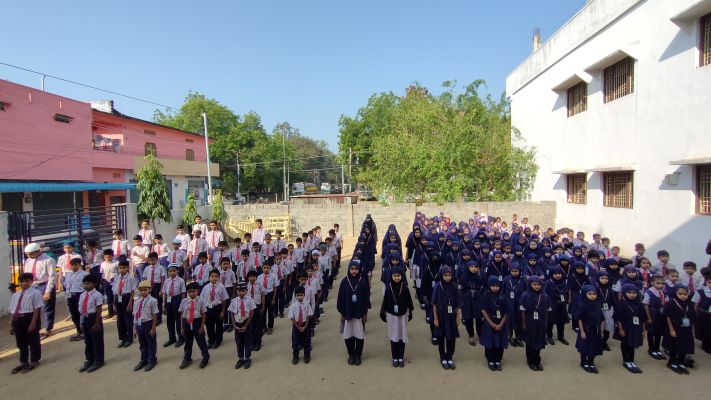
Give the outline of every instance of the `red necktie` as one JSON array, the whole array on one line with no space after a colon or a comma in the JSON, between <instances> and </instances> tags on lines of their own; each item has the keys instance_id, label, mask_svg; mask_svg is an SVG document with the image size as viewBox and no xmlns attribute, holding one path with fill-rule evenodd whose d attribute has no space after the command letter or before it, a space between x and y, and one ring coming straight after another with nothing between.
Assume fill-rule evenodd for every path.
<instances>
[{"instance_id":1,"label":"red necktie","mask_svg":"<svg viewBox=\"0 0 711 400\"><path fill-rule=\"evenodd\" d=\"M658 292L659 292L660 301L662 305L662 307L665 303L665 297L663 291L659 290Z\"/></svg>"},{"instance_id":2,"label":"red necktie","mask_svg":"<svg viewBox=\"0 0 711 400\"><path fill-rule=\"evenodd\" d=\"M174 284L174 280L171 279L169 290L169 296L171 296L172 298L173 294Z\"/></svg>"},{"instance_id":3,"label":"red necktie","mask_svg":"<svg viewBox=\"0 0 711 400\"><path fill-rule=\"evenodd\" d=\"M645 288L648 287L648 272L645 270L643 270L643 279L645 287Z\"/></svg>"},{"instance_id":4,"label":"red necktie","mask_svg":"<svg viewBox=\"0 0 711 400\"><path fill-rule=\"evenodd\" d=\"M204 266L202 265L200 265L200 271L198 275L198 280L202 281L203 274L204 270Z\"/></svg>"},{"instance_id":5,"label":"red necktie","mask_svg":"<svg viewBox=\"0 0 711 400\"><path fill-rule=\"evenodd\" d=\"M212 241L212 246L213 248L216 247L215 242L216 235L213 231L212 233L212 238L211 243Z\"/></svg>"},{"instance_id":6,"label":"red necktie","mask_svg":"<svg viewBox=\"0 0 711 400\"><path fill-rule=\"evenodd\" d=\"M270 245L267 245L266 250L266 254L267 258L270 257Z\"/></svg>"},{"instance_id":7,"label":"red necktie","mask_svg":"<svg viewBox=\"0 0 711 400\"><path fill-rule=\"evenodd\" d=\"M178 251L174 251L173 256L173 264L176 264L177 252Z\"/></svg>"},{"instance_id":8,"label":"red necktie","mask_svg":"<svg viewBox=\"0 0 711 400\"><path fill-rule=\"evenodd\" d=\"M265 273L263 281L263 285L266 290L267 286L267 276Z\"/></svg>"},{"instance_id":9,"label":"red necktie","mask_svg":"<svg viewBox=\"0 0 711 400\"><path fill-rule=\"evenodd\" d=\"M151 269L150 282L152 286L154 282L154 280L155 265L152 265L154 266L151 266Z\"/></svg>"},{"instance_id":10,"label":"red necktie","mask_svg":"<svg viewBox=\"0 0 711 400\"><path fill-rule=\"evenodd\" d=\"M240 302L240 311L242 318L244 318L246 314L246 312L244 304L244 300L243 298Z\"/></svg>"},{"instance_id":11,"label":"red necktie","mask_svg":"<svg viewBox=\"0 0 711 400\"><path fill-rule=\"evenodd\" d=\"M302 308L303 307L299 306L299 310L297 322L302 323L303 321L303 315Z\"/></svg>"},{"instance_id":12,"label":"red necktie","mask_svg":"<svg viewBox=\"0 0 711 400\"><path fill-rule=\"evenodd\" d=\"M689 278L689 291L692 295L694 292L694 285L693 280L693 276L692 274Z\"/></svg>"},{"instance_id":13,"label":"red necktie","mask_svg":"<svg viewBox=\"0 0 711 400\"><path fill-rule=\"evenodd\" d=\"M121 254L121 244L120 240L117 240L117 246L116 253L116 257L119 257Z\"/></svg>"},{"instance_id":14,"label":"red necktie","mask_svg":"<svg viewBox=\"0 0 711 400\"><path fill-rule=\"evenodd\" d=\"M89 292L87 292L83 294L85 295L82 305L82 315L87 315L88 309L88 303L90 295Z\"/></svg>"},{"instance_id":15,"label":"red necktie","mask_svg":"<svg viewBox=\"0 0 711 400\"><path fill-rule=\"evenodd\" d=\"M251 296L254 300L254 287L252 284L251 289Z\"/></svg>"},{"instance_id":16,"label":"red necktie","mask_svg":"<svg viewBox=\"0 0 711 400\"><path fill-rule=\"evenodd\" d=\"M195 304L195 300L191 301L190 304L189 314L188 321L191 326L192 326L194 319Z\"/></svg>"},{"instance_id":17,"label":"red necktie","mask_svg":"<svg viewBox=\"0 0 711 400\"><path fill-rule=\"evenodd\" d=\"M18 315L21 309L21 307L22 301L25 293L26 292L22 291L20 297L19 297L17 305L16 305L14 313L13 318L16 319L20 316Z\"/></svg>"},{"instance_id":18,"label":"red necktie","mask_svg":"<svg viewBox=\"0 0 711 400\"><path fill-rule=\"evenodd\" d=\"M259 266L258 260L258 256L259 255L255 254L255 268L258 268Z\"/></svg>"},{"instance_id":19,"label":"red necktie","mask_svg":"<svg viewBox=\"0 0 711 400\"><path fill-rule=\"evenodd\" d=\"M37 258L35 258L33 262L32 269L33 281L36 277L36 268Z\"/></svg>"},{"instance_id":20,"label":"red necktie","mask_svg":"<svg viewBox=\"0 0 711 400\"><path fill-rule=\"evenodd\" d=\"M136 320L140 321L141 319L141 317L143 305L145 298L142 297L140 302L139 305L138 309L136 313Z\"/></svg>"},{"instance_id":21,"label":"red necktie","mask_svg":"<svg viewBox=\"0 0 711 400\"><path fill-rule=\"evenodd\" d=\"M277 268L278 275L278 279L281 280L283 279L282 270L280 266L275 267Z\"/></svg>"},{"instance_id":22,"label":"red necktie","mask_svg":"<svg viewBox=\"0 0 711 400\"><path fill-rule=\"evenodd\" d=\"M118 295L123 295L122 290L124 283L124 279L120 277L119 279L118 290Z\"/></svg>"},{"instance_id":23,"label":"red necktie","mask_svg":"<svg viewBox=\"0 0 711 400\"><path fill-rule=\"evenodd\" d=\"M213 284L211 289L210 296L210 303L212 304L214 301L216 292L216 285Z\"/></svg>"},{"instance_id":24,"label":"red necktie","mask_svg":"<svg viewBox=\"0 0 711 400\"><path fill-rule=\"evenodd\" d=\"M226 276L226 272L223 272L220 277L220 282L224 284L225 282Z\"/></svg>"}]
</instances>

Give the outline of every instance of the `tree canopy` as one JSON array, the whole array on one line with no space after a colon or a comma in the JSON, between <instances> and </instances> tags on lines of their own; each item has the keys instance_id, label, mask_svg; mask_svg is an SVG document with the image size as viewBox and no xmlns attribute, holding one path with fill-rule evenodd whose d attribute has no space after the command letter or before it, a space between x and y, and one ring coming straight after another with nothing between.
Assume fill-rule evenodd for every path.
<instances>
[{"instance_id":1,"label":"tree canopy","mask_svg":"<svg viewBox=\"0 0 711 400\"><path fill-rule=\"evenodd\" d=\"M149 153L145 158L146 163L137 172L137 188L140 192L137 207L138 214L143 218L149 219L151 223L157 221L172 222L171 203L166 182L162 176L162 164L156 160L153 154Z\"/></svg>"},{"instance_id":2,"label":"tree canopy","mask_svg":"<svg viewBox=\"0 0 711 400\"><path fill-rule=\"evenodd\" d=\"M525 199L532 185L537 169L534 159L535 149L512 145L512 140L522 140L517 130L511 126L509 102L504 97L497 101L488 96L482 97L477 91L484 81L476 81L457 91L455 81L443 83L443 93L434 95L426 88L416 83L407 88L403 97L390 92L373 95L354 117L342 116L340 120L339 154L346 158L351 147L358 161L353 170L356 181L369 185L378 193L392 195L398 200L408 200L415 196L441 201L467 200L484 201Z\"/></svg>"}]
</instances>

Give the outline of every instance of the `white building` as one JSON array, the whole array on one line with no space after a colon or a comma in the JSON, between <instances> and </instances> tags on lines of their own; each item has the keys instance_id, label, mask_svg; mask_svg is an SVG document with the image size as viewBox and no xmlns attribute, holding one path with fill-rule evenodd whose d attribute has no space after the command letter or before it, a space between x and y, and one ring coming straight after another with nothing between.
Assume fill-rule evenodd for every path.
<instances>
[{"instance_id":1,"label":"white building","mask_svg":"<svg viewBox=\"0 0 711 400\"><path fill-rule=\"evenodd\" d=\"M557 201L557 224L586 232L588 240L597 231L622 247L622 255L632 255L636 241L644 243L649 257L656 263L656 250L667 249L677 266L686 260L696 261L700 268L709 263L704 251L711 234L711 0L592 0L542 45L534 47L534 52L507 77L506 89L512 105L512 124L520 130L526 146L536 146L539 169L531 199Z\"/></svg>"}]
</instances>

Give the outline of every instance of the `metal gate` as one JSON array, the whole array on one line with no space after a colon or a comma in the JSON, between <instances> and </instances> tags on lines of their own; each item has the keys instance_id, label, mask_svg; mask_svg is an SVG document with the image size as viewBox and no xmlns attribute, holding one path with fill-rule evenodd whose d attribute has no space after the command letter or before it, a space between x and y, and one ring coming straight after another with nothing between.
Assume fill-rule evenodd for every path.
<instances>
[{"instance_id":1,"label":"metal gate","mask_svg":"<svg viewBox=\"0 0 711 400\"><path fill-rule=\"evenodd\" d=\"M120 229L126 230L126 205L114 205L105 207L92 207L77 209L65 209L19 212L8 212L8 226L9 242L11 249L11 283L17 283L17 278L25 259L24 248L28 243L37 242L45 249L45 253L55 258L63 253L63 243L68 240L74 243L76 251L82 254L87 241L94 240L99 244L99 248L110 248L112 241L113 230Z\"/></svg>"}]
</instances>

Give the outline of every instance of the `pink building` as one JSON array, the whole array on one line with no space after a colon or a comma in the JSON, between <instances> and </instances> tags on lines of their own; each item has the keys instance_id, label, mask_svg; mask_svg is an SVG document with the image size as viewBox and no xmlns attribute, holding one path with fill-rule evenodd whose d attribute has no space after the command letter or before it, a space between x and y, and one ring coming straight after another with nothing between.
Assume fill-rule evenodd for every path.
<instances>
[{"instance_id":1,"label":"pink building","mask_svg":"<svg viewBox=\"0 0 711 400\"><path fill-rule=\"evenodd\" d=\"M163 166L163 173L170 187L173 209L182 208L188 192L193 192L201 202L206 197L207 171L204 138L199 134L178 130L121 114L114 109L112 100L92 103L81 102L14 83L0 80L0 170L1 211L22 211L107 206L111 204L136 201L135 174L143 164L143 157L149 152L154 152ZM219 166L213 163L211 169L212 176L219 176Z\"/></svg>"}]
</instances>

